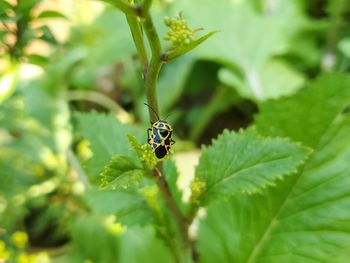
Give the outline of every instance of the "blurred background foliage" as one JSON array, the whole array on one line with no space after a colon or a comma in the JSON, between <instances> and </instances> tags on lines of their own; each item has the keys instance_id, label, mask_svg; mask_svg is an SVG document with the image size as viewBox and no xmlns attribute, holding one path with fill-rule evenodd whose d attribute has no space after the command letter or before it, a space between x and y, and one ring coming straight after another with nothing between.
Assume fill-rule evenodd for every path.
<instances>
[{"instance_id":1,"label":"blurred background foliage","mask_svg":"<svg viewBox=\"0 0 350 263\"><path fill-rule=\"evenodd\" d=\"M155 239L154 229L145 228L128 231L120 240L109 233L123 232L123 227L104 215L115 213L108 203L98 201L102 194L90 186L96 162L108 162L108 156L91 157L90 143L81 137L95 139L101 130L119 134L132 133L141 140L146 140L146 128L149 124L140 65L125 17L121 12L99 1L77 0L0 0L0 239L0 257L9 258L15 262L49 262L49 257L56 262L67 262L68 254L79 263L80 255L71 253L71 241L94 262L112 262L114 255L98 253L96 246L117 246L121 251L121 262L140 262L143 253L162 253L160 262L171 262L163 244L153 241L130 261L126 260L127 240L137 244L138 231L144 232L143 236L150 240ZM166 16L172 17L180 13L192 28L220 31L192 52L163 67L159 80L158 95L162 117L167 119L175 128L175 156L188 156L185 152L194 152L202 144L207 144L225 128L236 130L249 125L261 102L293 94L323 72L350 72L350 3L346 0L287 0L223 0L215 1L155 0L152 13L161 36L165 35L167 29L162 20ZM76 113L93 111L112 112L121 123L129 123L128 126L109 127L107 120L99 119L99 124L90 116ZM134 218L148 218L150 211L138 211L138 202L122 208L126 215L138 213ZM114 203L119 198L106 191L104 199ZM22 235L23 245L18 245L12 236ZM91 218L76 219L88 214L95 214ZM119 151L127 151L131 146L125 145ZM169 43L162 39L162 47L168 47ZM94 244L84 244L88 239L95 240ZM84 127L85 135L78 126L78 121ZM108 137L103 139L106 144L112 143ZM128 200L126 191L121 198ZM91 178L86 178L84 168ZM176 169L170 164L169 171ZM48 254L38 253L44 249Z\"/></svg>"}]
</instances>

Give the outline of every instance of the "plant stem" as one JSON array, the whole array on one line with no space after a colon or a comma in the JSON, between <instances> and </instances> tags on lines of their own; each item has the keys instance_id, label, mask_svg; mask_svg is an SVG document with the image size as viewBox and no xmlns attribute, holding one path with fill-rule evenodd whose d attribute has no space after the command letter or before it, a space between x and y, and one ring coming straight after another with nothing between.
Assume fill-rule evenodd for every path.
<instances>
[{"instance_id":1,"label":"plant stem","mask_svg":"<svg viewBox=\"0 0 350 263\"><path fill-rule=\"evenodd\" d=\"M147 100L149 105L153 108L154 112L150 109L149 110L150 119L152 123L153 123L159 120L155 112L158 113L159 112L158 107L157 96L156 92L158 76L162 65L161 57L161 47L159 38L148 10L143 9L144 25L145 30L151 49L152 55L147 71L145 79L145 85L147 96Z\"/></svg>"},{"instance_id":2,"label":"plant stem","mask_svg":"<svg viewBox=\"0 0 350 263\"><path fill-rule=\"evenodd\" d=\"M141 9L144 20L144 27L149 43L152 54L145 77L145 85L148 104L151 106L153 110L149 109L150 119L152 123L158 121L157 113L159 115L157 96L156 92L158 76L162 65L161 54L162 53L160 40L149 12L149 8L151 4L151 0L144 0L143 5ZM188 231L189 225L185 216L183 215L170 190L167 182L163 174L163 167L160 162L155 168L153 172L154 173L156 182L161 193L170 212L173 216L178 228L181 240L180 255L180 262L185 263L192 262L191 244L188 235Z\"/></svg>"},{"instance_id":3,"label":"plant stem","mask_svg":"<svg viewBox=\"0 0 350 263\"><path fill-rule=\"evenodd\" d=\"M153 171L154 177L161 194L164 199L167 206L174 218L178 227L181 240L180 255L180 262L185 263L192 262L192 252L191 243L188 236L189 223L186 217L182 213L173 196L169 188L169 186L164 176L162 171L163 167L160 162Z\"/></svg>"},{"instance_id":4,"label":"plant stem","mask_svg":"<svg viewBox=\"0 0 350 263\"><path fill-rule=\"evenodd\" d=\"M138 14L138 10L132 5L121 0L104 0L104 1L109 3L116 7L124 13L128 15L132 15L137 16Z\"/></svg>"},{"instance_id":5,"label":"plant stem","mask_svg":"<svg viewBox=\"0 0 350 263\"><path fill-rule=\"evenodd\" d=\"M143 71L142 76L144 80L147 69L148 65L148 59L145 44L144 46L144 41L143 36L140 25L138 20L139 18L135 16L130 15L126 15L127 21L129 25L132 35L135 44L141 63Z\"/></svg>"},{"instance_id":6,"label":"plant stem","mask_svg":"<svg viewBox=\"0 0 350 263\"><path fill-rule=\"evenodd\" d=\"M131 31L143 68L144 83L146 91L148 105L150 106L149 113L151 123L157 122L159 113L157 96L156 92L158 76L163 63L161 57L162 52L160 40L150 14L150 7L152 3L152 0L144 0L141 6L131 5L139 17L143 19L143 25L149 44L151 51L151 58L148 64L148 60L146 50L141 30L139 26L138 19L133 13L124 12L126 15ZM160 162L153 170L154 179L158 187L167 207L172 215L177 225L180 238L180 246L179 251L181 263L189 263L193 262L192 257L192 247L188 235L189 223L186 217L182 213L169 188L169 186L163 174L163 166ZM121 1L115 1L119 5Z\"/></svg>"}]
</instances>

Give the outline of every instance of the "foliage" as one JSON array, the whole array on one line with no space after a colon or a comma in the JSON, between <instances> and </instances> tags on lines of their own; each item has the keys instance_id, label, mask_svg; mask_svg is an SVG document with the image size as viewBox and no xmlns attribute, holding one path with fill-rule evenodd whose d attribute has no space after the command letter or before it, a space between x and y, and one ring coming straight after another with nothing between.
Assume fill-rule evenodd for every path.
<instances>
[{"instance_id":1,"label":"foliage","mask_svg":"<svg viewBox=\"0 0 350 263\"><path fill-rule=\"evenodd\" d=\"M223 198L229 195L233 195L240 192L253 193L261 190L267 186L274 185L277 179L281 179L286 175L296 172L296 167L302 164L308 154L308 150L299 146L282 139L264 139L257 136L256 132L252 131L241 132L237 134L224 131L217 140L213 142L211 147L203 150L196 173L199 180L205 184L205 189L202 194L203 202L206 203L213 199Z\"/></svg>"},{"instance_id":2,"label":"foliage","mask_svg":"<svg viewBox=\"0 0 350 263\"><path fill-rule=\"evenodd\" d=\"M347 190L349 179L347 170L349 158L348 134L349 130L349 117L342 114L341 102L346 93L350 79L341 75L330 75L317 80L314 87L303 92L297 96L288 98L290 105L295 110L287 112L274 110L274 118L269 118L269 110L273 107L284 107L286 98L264 104L262 112L257 116L260 122L263 118L272 127L280 127L280 131L273 131L274 135L284 135L296 140L301 140L305 143L313 146L315 151L301 170L274 187L256 195L249 196L241 195L213 205L208 209L208 217L203 221L199 241L199 248L203 255L203 262L212 262L214 258L224 262L253 262L262 261L273 262L282 260L286 262L302 261L307 262L325 262L330 261L343 262L342 257L348 254L346 247L349 243L348 228L347 222L349 215L346 208L349 204ZM335 103L325 104L321 107L314 106L318 116L325 112L329 112L329 117L324 119L326 125L322 127L313 126L313 118L305 119L305 109L297 107L308 97L308 101L315 101L329 92L329 82L334 83L332 88L339 90L334 96ZM282 125L279 118L287 114L290 124ZM305 130L302 136L298 132L303 123L309 127L314 128ZM301 126L288 127L293 123L299 123ZM218 227L217 223L218 219L225 221ZM259 220L245 220L248 216ZM260 131L267 133L263 126ZM303 103L303 107L310 106ZM229 249L233 247L241 249Z\"/></svg>"},{"instance_id":3,"label":"foliage","mask_svg":"<svg viewBox=\"0 0 350 263\"><path fill-rule=\"evenodd\" d=\"M69 8L60 1L40 0L0 1L0 221L0 258L12 262L223 262L347 262L349 257L350 231L349 193L350 129L349 107L350 93L349 3L345 0L317 3L302 0L250 1L184 1L139 0L71 1ZM176 143L166 160L157 159L147 141L147 129L156 114L173 125ZM59 41L59 31L53 22L64 22L67 38ZM196 168L191 167L188 151L194 152L199 157ZM179 164L182 157L186 162L185 171ZM146 100L154 109L147 113Z\"/></svg>"},{"instance_id":4,"label":"foliage","mask_svg":"<svg viewBox=\"0 0 350 263\"><path fill-rule=\"evenodd\" d=\"M36 15L33 15L33 10L37 8L42 1L40 0L17 1L17 3L10 2L3 0L1 0L0 20L4 28L1 30L0 39L2 43L1 48L3 48L2 53L7 53L13 59L17 60L25 58L34 63L39 62L46 61L44 56L32 53L27 53L25 49L32 42L36 40L42 40L46 43L56 45L58 43L50 28L46 25L37 26L33 27L32 24L36 22L40 22L40 20L58 18L66 18L62 13L52 10L44 10ZM11 38L15 38L15 41L11 41Z\"/></svg>"}]
</instances>

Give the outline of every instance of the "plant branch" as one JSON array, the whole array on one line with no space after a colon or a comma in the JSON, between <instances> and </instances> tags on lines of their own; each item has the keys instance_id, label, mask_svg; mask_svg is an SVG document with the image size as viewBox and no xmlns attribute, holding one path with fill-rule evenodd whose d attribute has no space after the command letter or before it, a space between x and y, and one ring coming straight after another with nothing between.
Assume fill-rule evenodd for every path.
<instances>
[{"instance_id":1,"label":"plant branch","mask_svg":"<svg viewBox=\"0 0 350 263\"><path fill-rule=\"evenodd\" d=\"M159 113L157 97L156 93L158 76L163 63L161 58L162 50L159 37L150 14L150 8L153 0L143 0L141 6L134 5L133 8L137 14L143 21L143 27L148 40L151 51L151 58L149 62L147 56L146 49L144 45L143 36L139 24L138 17L134 17L135 13L126 12L119 6L115 5L126 14L127 20L129 24L131 31L144 71L144 79L148 105L150 106L149 113L151 123L157 122ZM181 243L180 252L180 262L184 263L188 263L192 262L192 248L188 233L189 225L187 218L182 213L169 188L168 183L163 175L163 168L162 163L159 163L153 170L154 179L167 206L175 221L178 228ZM120 6L121 1L116 1Z\"/></svg>"},{"instance_id":2,"label":"plant branch","mask_svg":"<svg viewBox=\"0 0 350 263\"><path fill-rule=\"evenodd\" d=\"M151 6L152 2L152 0L143 0L141 8L142 12L146 12L144 13L148 12Z\"/></svg>"},{"instance_id":3,"label":"plant branch","mask_svg":"<svg viewBox=\"0 0 350 263\"><path fill-rule=\"evenodd\" d=\"M117 8L127 15L131 15L136 16L138 15L138 9L136 8L132 5L121 0L101 0L108 3L109 3Z\"/></svg>"},{"instance_id":4,"label":"plant branch","mask_svg":"<svg viewBox=\"0 0 350 263\"><path fill-rule=\"evenodd\" d=\"M179 229L179 232L182 244L181 251L182 253L181 258L181 262L192 262L191 243L189 239L188 232L189 227L190 223L187 219L182 213L171 192L170 191L169 186L165 178L162 173L163 167L160 162L155 168L153 172L154 177L161 194L164 199L167 206L174 218Z\"/></svg>"},{"instance_id":5,"label":"plant branch","mask_svg":"<svg viewBox=\"0 0 350 263\"><path fill-rule=\"evenodd\" d=\"M148 60L146 48L144 44L144 40L143 36L139 22L139 18L135 16L129 15L126 14L126 18L130 28L132 35L141 63L143 71L143 79L145 79L145 75L147 70L148 64Z\"/></svg>"},{"instance_id":6,"label":"plant branch","mask_svg":"<svg viewBox=\"0 0 350 263\"><path fill-rule=\"evenodd\" d=\"M145 85L148 103L154 110L149 109L150 119L152 123L158 121L157 113L159 116L159 114L156 90L158 77L162 65L161 54L162 52L160 40L150 14L149 8L150 8L152 1L150 0L144 0L141 9L142 11L143 23L145 31L150 47L152 54L145 77ZM163 174L163 167L161 162L154 168L153 172L157 185L164 200L177 225L181 240L180 257L180 261L184 263L192 262L192 258L191 251L192 253L191 244L188 235L188 231L189 225L186 218L182 213L171 192L167 182Z\"/></svg>"},{"instance_id":7,"label":"plant branch","mask_svg":"<svg viewBox=\"0 0 350 263\"><path fill-rule=\"evenodd\" d=\"M150 15L149 10L143 10L144 26L146 35L148 39L152 54L152 55L147 71L145 81L145 85L147 96L147 100L149 105L153 108L154 112L150 109L149 110L150 119L152 123L158 121L157 113L159 112L156 92L157 82L158 76L162 65L161 56L161 47L159 38Z\"/></svg>"}]
</instances>

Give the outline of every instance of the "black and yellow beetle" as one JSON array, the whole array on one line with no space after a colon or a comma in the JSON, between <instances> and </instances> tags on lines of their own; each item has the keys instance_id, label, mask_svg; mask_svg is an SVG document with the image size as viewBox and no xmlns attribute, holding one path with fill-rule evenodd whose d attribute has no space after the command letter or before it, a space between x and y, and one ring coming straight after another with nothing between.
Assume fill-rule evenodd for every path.
<instances>
[{"instance_id":1,"label":"black and yellow beetle","mask_svg":"<svg viewBox=\"0 0 350 263\"><path fill-rule=\"evenodd\" d=\"M170 151L171 145L172 145L176 142L172 139L172 135L173 129L171 125L165 121L160 119L158 115L154 110L154 109L147 104L145 103L156 115L159 119L155 123L151 123L152 127L147 130L148 134L148 144L152 147L153 151L158 159L162 159L166 157Z\"/></svg>"}]
</instances>

